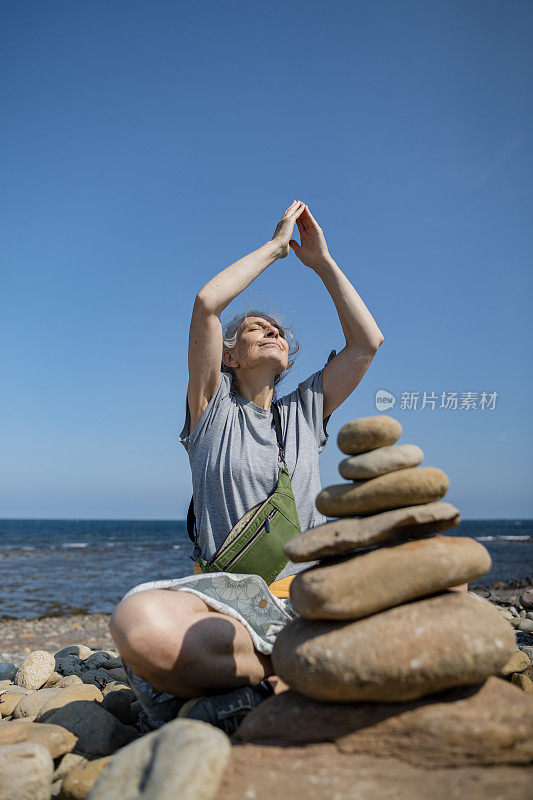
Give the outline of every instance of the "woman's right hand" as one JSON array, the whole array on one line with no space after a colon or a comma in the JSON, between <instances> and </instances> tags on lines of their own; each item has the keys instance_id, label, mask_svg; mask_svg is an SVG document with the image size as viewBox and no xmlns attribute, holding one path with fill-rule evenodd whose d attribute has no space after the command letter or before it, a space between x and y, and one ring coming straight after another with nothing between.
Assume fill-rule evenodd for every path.
<instances>
[{"instance_id":1,"label":"woman's right hand","mask_svg":"<svg viewBox=\"0 0 533 800\"><path fill-rule=\"evenodd\" d=\"M298 218L305 208L305 204L301 201L294 201L286 210L276 227L272 240L278 246L279 250L277 254L277 258L284 258L288 255L290 250L289 243L291 239L295 223Z\"/></svg>"}]
</instances>

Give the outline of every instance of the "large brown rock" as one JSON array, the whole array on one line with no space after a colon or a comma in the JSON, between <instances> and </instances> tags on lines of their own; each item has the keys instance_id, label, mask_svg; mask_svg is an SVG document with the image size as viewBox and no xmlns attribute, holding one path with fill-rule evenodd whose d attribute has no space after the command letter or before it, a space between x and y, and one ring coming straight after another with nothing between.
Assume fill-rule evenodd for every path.
<instances>
[{"instance_id":1,"label":"large brown rock","mask_svg":"<svg viewBox=\"0 0 533 800\"><path fill-rule=\"evenodd\" d=\"M110 755L137 737L138 733L135 728L123 725L112 715L95 702L87 701L74 701L63 707L52 712L46 719L47 723L60 725L73 733L79 738L74 751L89 758Z\"/></svg>"},{"instance_id":2,"label":"large brown rock","mask_svg":"<svg viewBox=\"0 0 533 800\"><path fill-rule=\"evenodd\" d=\"M392 445L398 440L402 432L402 425L394 418L384 415L359 418L345 424L338 433L337 442L339 449L347 455L355 455L373 450L380 447Z\"/></svg>"},{"instance_id":3,"label":"large brown rock","mask_svg":"<svg viewBox=\"0 0 533 800\"><path fill-rule=\"evenodd\" d=\"M404 704L363 703L343 704L323 703L306 698L293 691L284 692L265 701L246 717L234 737L234 741L293 746L327 741L335 742L343 752L396 757L407 762L427 767L475 764L521 764L533 761L533 699L525 698L516 687L496 677L490 677L487 681L474 687L462 687Z\"/></svg>"},{"instance_id":4,"label":"large brown rock","mask_svg":"<svg viewBox=\"0 0 533 800\"><path fill-rule=\"evenodd\" d=\"M350 702L357 700L404 702L451 687L476 684L500 670L516 648L514 631L489 602L469 593L451 591L390 609L355 622L310 621L298 618L289 623L279 634L274 645L272 656L274 672L294 689L304 695L321 701Z\"/></svg>"},{"instance_id":5,"label":"large brown rock","mask_svg":"<svg viewBox=\"0 0 533 800\"><path fill-rule=\"evenodd\" d=\"M358 555L329 566L321 565L297 574L290 586L290 598L297 614L308 619L358 619L414 599L474 580L489 571L492 564L490 555L483 545L471 538L461 537L436 536L429 538L416 540Z\"/></svg>"},{"instance_id":6,"label":"large brown rock","mask_svg":"<svg viewBox=\"0 0 533 800\"><path fill-rule=\"evenodd\" d=\"M436 501L444 496L449 487L448 476L441 470L434 467L414 467L399 470L365 481L333 485L322 490L317 496L315 504L320 513L329 516L343 517L371 513Z\"/></svg>"},{"instance_id":7,"label":"large brown rock","mask_svg":"<svg viewBox=\"0 0 533 800\"><path fill-rule=\"evenodd\" d=\"M303 562L343 554L353 550L387 542L396 542L446 530L456 526L460 520L460 513L452 504L445 502L436 502L397 509L366 517L334 520L308 530L291 539L284 548L286 554L293 562Z\"/></svg>"},{"instance_id":8,"label":"large brown rock","mask_svg":"<svg viewBox=\"0 0 533 800\"><path fill-rule=\"evenodd\" d=\"M367 480L389 472L404 468L414 467L421 463L424 457L422 449L416 445L408 444L380 447L374 450L344 459L340 463L338 469L342 478L349 480Z\"/></svg>"},{"instance_id":9,"label":"large brown rock","mask_svg":"<svg viewBox=\"0 0 533 800\"><path fill-rule=\"evenodd\" d=\"M76 738L72 733L57 725L40 724L23 720L21 721L13 721L0 726L0 746L29 742L45 746L53 759L71 751L77 742Z\"/></svg>"},{"instance_id":10,"label":"large brown rock","mask_svg":"<svg viewBox=\"0 0 533 800\"><path fill-rule=\"evenodd\" d=\"M337 744L327 742L293 747L239 743L232 748L231 757L215 800L271 800L279 798L289 798L311 800L531 800L531 770L530 766L512 765L445 767L437 766L430 769L414 765L386 755L378 755L339 752Z\"/></svg>"}]
</instances>

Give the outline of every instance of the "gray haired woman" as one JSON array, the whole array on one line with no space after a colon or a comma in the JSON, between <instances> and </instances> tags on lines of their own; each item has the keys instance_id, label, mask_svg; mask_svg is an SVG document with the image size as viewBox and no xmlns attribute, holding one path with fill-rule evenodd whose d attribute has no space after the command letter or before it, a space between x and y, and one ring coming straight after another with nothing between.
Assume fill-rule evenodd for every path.
<instances>
[{"instance_id":1,"label":"gray haired woman","mask_svg":"<svg viewBox=\"0 0 533 800\"><path fill-rule=\"evenodd\" d=\"M384 338L360 296L329 253L324 234L305 203L295 200L282 216L271 239L212 278L195 297L189 336L189 375L184 426L179 438L187 451L191 467L197 535L196 555L208 561L243 514L271 494L276 484L278 448L273 426L273 404L279 412L284 450L301 531L326 522L313 503L321 487L317 460L328 439L326 428L330 415L350 396L366 372ZM157 727L177 715L209 721L232 734L245 714L273 691L271 653L277 634L294 616L287 590L293 575L310 565L289 562L269 585L257 574L203 572L196 566L194 575L145 583L130 590L112 614L110 628L130 682L144 710L143 723L146 729ZM277 400L274 389L293 364L298 344L278 318L256 308L231 320L223 334L220 314L258 275L279 259L287 257L291 247L301 262L319 275L334 302L345 339L345 347L293 391ZM296 223L300 234L300 245L291 237Z\"/></svg>"}]
</instances>

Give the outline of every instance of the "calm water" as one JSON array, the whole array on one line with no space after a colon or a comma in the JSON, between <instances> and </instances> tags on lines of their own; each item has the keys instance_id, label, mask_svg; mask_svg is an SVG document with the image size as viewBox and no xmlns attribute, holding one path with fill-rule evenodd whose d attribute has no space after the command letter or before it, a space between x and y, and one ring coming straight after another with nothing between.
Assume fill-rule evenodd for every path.
<instances>
[{"instance_id":1,"label":"calm water","mask_svg":"<svg viewBox=\"0 0 533 800\"><path fill-rule=\"evenodd\" d=\"M185 521L144 521L0 520L0 617L30 617L79 613L109 613L131 587L145 581L191 574L190 543L187 535ZM485 545L492 556L493 569L476 583L483 584L515 578L531 578L533 574L533 520L465 520L449 534L474 537Z\"/></svg>"}]
</instances>

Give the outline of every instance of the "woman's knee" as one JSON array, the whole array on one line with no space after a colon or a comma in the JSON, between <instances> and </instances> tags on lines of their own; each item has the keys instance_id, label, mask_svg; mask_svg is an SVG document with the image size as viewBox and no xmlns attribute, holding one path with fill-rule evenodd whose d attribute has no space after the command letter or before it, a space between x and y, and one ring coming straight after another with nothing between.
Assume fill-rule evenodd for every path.
<instances>
[{"instance_id":1,"label":"woman's knee","mask_svg":"<svg viewBox=\"0 0 533 800\"><path fill-rule=\"evenodd\" d=\"M111 634L122 657L133 667L149 661L153 666L169 667L169 660L174 658L188 629L194 622L198 614L204 610L205 604L196 596L183 592L171 592L167 590L145 590L129 596L123 599L112 614L109 625Z\"/></svg>"}]
</instances>

